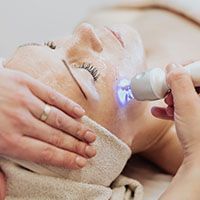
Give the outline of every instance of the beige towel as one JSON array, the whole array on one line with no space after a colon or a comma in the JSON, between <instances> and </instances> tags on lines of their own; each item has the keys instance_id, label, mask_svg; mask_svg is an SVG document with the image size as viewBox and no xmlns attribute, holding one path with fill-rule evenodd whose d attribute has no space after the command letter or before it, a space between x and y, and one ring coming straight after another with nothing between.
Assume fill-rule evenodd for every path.
<instances>
[{"instance_id":1,"label":"beige towel","mask_svg":"<svg viewBox=\"0 0 200 200\"><path fill-rule=\"evenodd\" d=\"M104 128L87 117L83 117L82 121L90 127L97 135L97 139L94 145L97 150L97 156L89 161L88 165L84 169L78 170L70 170L35 164L28 162L15 160L1 159L0 164L8 179L8 187L7 200L26 200L31 200L35 199L40 200L57 200L55 199L64 200L122 200L124 199L129 200L142 200L143 196L142 187L138 182L123 176L119 176L131 154L131 151L128 146ZM110 186L112 182L112 188Z\"/></svg>"}]
</instances>

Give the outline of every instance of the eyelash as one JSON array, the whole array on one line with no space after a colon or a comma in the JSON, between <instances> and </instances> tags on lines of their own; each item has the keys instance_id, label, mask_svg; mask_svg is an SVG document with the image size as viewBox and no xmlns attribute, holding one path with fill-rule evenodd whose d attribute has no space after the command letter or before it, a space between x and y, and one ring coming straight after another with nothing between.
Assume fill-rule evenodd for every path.
<instances>
[{"instance_id":1,"label":"eyelash","mask_svg":"<svg viewBox=\"0 0 200 200\"><path fill-rule=\"evenodd\" d=\"M95 67L90 63L84 63L78 68L81 68L87 70L93 77L95 82L96 81L97 81L100 75L100 73L99 73L97 68Z\"/></svg>"},{"instance_id":2,"label":"eyelash","mask_svg":"<svg viewBox=\"0 0 200 200\"><path fill-rule=\"evenodd\" d=\"M50 42L44 43L44 45L49 47L50 48L54 50L56 49L56 46L54 42L52 41L48 41ZM23 44L18 47L32 46L41 46L41 44L35 43L25 43L27 44Z\"/></svg>"},{"instance_id":3,"label":"eyelash","mask_svg":"<svg viewBox=\"0 0 200 200\"><path fill-rule=\"evenodd\" d=\"M33 46L41 46L41 44L35 43L26 43L19 46L20 47Z\"/></svg>"},{"instance_id":4,"label":"eyelash","mask_svg":"<svg viewBox=\"0 0 200 200\"><path fill-rule=\"evenodd\" d=\"M49 41L49 42L43 44L54 50L56 49L56 46L54 42L53 41Z\"/></svg>"}]
</instances>

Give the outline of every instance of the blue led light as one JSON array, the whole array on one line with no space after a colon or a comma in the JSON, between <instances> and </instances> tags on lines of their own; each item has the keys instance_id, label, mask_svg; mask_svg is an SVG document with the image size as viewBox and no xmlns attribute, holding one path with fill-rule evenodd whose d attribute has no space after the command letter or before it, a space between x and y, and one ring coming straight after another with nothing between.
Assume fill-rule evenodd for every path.
<instances>
[{"instance_id":1,"label":"blue led light","mask_svg":"<svg viewBox=\"0 0 200 200\"><path fill-rule=\"evenodd\" d=\"M117 95L119 102L121 106L125 106L130 100L134 99L130 86L130 81L127 80L127 79L123 79L118 83L117 90Z\"/></svg>"}]
</instances>

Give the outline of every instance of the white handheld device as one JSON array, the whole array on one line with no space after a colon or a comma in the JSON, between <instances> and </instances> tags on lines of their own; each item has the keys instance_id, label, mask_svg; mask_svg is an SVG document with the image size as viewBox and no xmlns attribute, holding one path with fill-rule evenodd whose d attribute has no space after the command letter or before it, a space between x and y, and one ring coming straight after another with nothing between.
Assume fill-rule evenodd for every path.
<instances>
[{"instance_id":1,"label":"white handheld device","mask_svg":"<svg viewBox=\"0 0 200 200\"><path fill-rule=\"evenodd\" d=\"M130 86L133 94L134 98L140 101L150 100L151 101L160 99L164 98L166 94L170 89L166 82L166 76L165 71L159 68L154 68L149 70L148 70L140 74L138 74L132 78ZM191 76L194 86L200 86L200 61L198 61L184 67L187 73Z\"/></svg>"}]
</instances>

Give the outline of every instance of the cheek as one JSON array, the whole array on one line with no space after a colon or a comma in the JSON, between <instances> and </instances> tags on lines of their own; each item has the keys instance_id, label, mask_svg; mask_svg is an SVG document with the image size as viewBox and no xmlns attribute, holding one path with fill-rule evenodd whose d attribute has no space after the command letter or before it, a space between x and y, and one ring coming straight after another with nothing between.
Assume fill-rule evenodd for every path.
<instances>
[{"instance_id":1,"label":"cheek","mask_svg":"<svg viewBox=\"0 0 200 200\"><path fill-rule=\"evenodd\" d=\"M137 74L143 72L146 68L146 64L145 66L144 60L140 61L140 62L135 59L137 58L133 58L133 60L128 59L124 59L122 64L120 65L118 70L119 74L119 79L123 79L125 78L129 80L130 80Z\"/></svg>"},{"instance_id":2,"label":"cheek","mask_svg":"<svg viewBox=\"0 0 200 200\"><path fill-rule=\"evenodd\" d=\"M102 84L99 85L100 89L102 98L102 102L104 102L111 105L111 109L112 107L116 108L116 86L118 85L116 85L119 78L119 71L117 67L118 66L111 65L107 65L107 68L106 73L104 77L102 77Z\"/></svg>"},{"instance_id":3,"label":"cheek","mask_svg":"<svg viewBox=\"0 0 200 200\"><path fill-rule=\"evenodd\" d=\"M97 88L100 94L100 101L99 101L97 106L96 106L95 110L91 110L94 112L89 112L90 117L92 118L100 124L104 126L106 128L110 130L113 130L113 124L115 124L114 121L116 121L116 117L119 109L119 107L116 100L116 93L115 89L116 85L116 77L117 79L116 72L116 68L115 70L111 70L108 72L107 72L106 76L102 77L101 80L99 80Z\"/></svg>"},{"instance_id":4,"label":"cheek","mask_svg":"<svg viewBox=\"0 0 200 200\"><path fill-rule=\"evenodd\" d=\"M62 74L59 74L55 75L57 76L53 75L47 77L43 80L40 80L58 92L74 101L75 102L79 104L85 108L87 106L86 103L86 102L82 94L75 84L71 80L67 80L67 77Z\"/></svg>"}]
</instances>

